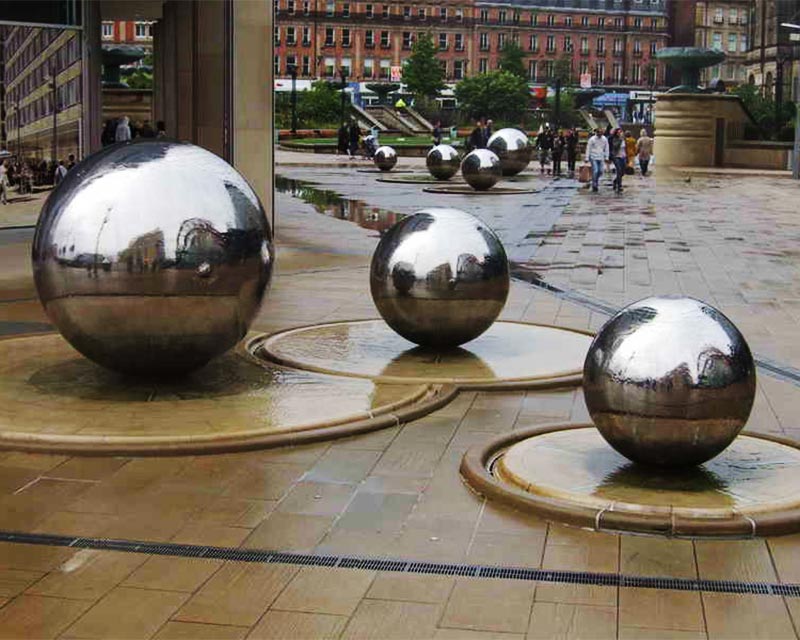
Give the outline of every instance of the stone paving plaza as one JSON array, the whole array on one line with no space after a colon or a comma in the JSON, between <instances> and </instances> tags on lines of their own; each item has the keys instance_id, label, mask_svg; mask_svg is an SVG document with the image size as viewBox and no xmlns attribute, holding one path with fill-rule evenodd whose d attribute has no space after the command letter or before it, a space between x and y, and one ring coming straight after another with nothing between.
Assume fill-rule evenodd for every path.
<instances>
[{"instance_id":1,"label":"stone paving plaza","mask_svg":"<svg viewBox=\"0 0 800 640\"><path fill-rule=\"evenodd\" d=\"M464 451L500 433L555 422L587 422L588 416L580 389L548 391L467 391L427 417L364 435L306 445L218 455L159 457L88 457L0 452L0 531L315 554L319 556L389 558L417 562L532 568L622 576L731 581L732 587L713 591L681 588L666 580L663 588L578 583L558 577L545 581L304 565L297 562L214 559L37 544L0 543L0 638L505 638L794 638L800 625L800 598L794 593L736 587L756 583L800 583L800 536L739 540L695 540L600 533L565 527L498 507L470 492L458 474ZM747 430L800 438L800 343L795 336L800 314L798 183L777 176L684 174L627 177L625 194L617 197L605 183L596 196L570 182L531 174L524 184L538 193L490 198L422 193L421 185L378 182L363 163L339 163L337 158L278 152L276 173L341 195L315 206L284 192L276 192L277 276L253 330L264 333L312 323L376 317L367 282L369 260L381 225L424 206L454 206L479 215L505 242L516 278L502 318L596 331L614 308L652 294L683 293L714 303L740 327L759 361L758 393ZM0 231L0 333L7 336L51 331L35 295L28 258L32 228ZM33 224L33 213L7 214L15 225ZM402 160L399 167L422 169L422 160ZM336 217L361 218L361 226Z\"/></svg>"}]
</instances>

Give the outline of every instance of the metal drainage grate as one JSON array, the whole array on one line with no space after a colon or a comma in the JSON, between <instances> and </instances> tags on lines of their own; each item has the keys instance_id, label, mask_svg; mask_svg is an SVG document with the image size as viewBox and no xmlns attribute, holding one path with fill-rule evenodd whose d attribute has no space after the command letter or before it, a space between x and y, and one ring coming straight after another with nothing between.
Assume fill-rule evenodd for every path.
<instances>
[{"instance_id":1,"label":"metal drainage grate","mask_svg":"<svg viewBox=\"0 0 800 640\"><path fill-rule=\"evenodd\" d=\"M534 568L489 566L449 563L438 563L403 560L308 554L262 550L151 542L0 531L0 542L106 550L167 556L217 559L244 562L273 563L307 566L314 566L434 575L461 576L488 579L500 579L598 586L630 587L684 591L700 591L739 594L757 594L800 598L800 584L759 583L719 580L704 580L664 577L636 576L606 573L546 570Z\"/></svg>"}]
</instances>

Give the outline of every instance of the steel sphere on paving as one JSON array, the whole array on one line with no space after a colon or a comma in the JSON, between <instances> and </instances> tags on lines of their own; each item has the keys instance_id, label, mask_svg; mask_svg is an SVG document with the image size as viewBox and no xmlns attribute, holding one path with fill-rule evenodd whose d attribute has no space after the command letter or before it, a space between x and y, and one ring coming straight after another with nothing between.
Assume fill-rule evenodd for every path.
<instances>
[{"instance_id":1,"label":"steel sphere on paving","mask_svg":"<svg viewBox=\"0 0 800 640\"><path fill-rule=\"evenodd\" d=\"M433 147L428 153L426 157L426 165L430 174L438 180L448 180L458 172L461 161L458 152L454 147L445 144L441 144Z\"/></svg>"},{"instance_id":2,"label":"steel sphere on paving","mask_svg":"<svg viewBox=\"0 0 800 640\"><path fill-rule=\"evenodd\" d=\"M392 329L405 338L420 345L441 349L452 348L476 338L491 326L504 306L509 290L509 266L503 245L494 233L478 218L457 209L429 208L417 212L395 224L382 238L372 258L370 274L370 286L373 299L382 317Z\"/></svg>"},{"instance_id":3,"label":"steel sphere on paving","mask_svg":"<svg viewBox=\"0 0 800 640\"><path fill-rule=\"evenodd\" d=\"M91 156L72 169L47 200L41 212L33 242L32 259L35 284L48 317L72 346L95 362L120 372L161 377L198 368L236 344L245 334L260 305L271 278L274 258L271 230L260 201L245 179L225 161L198 146L166 140L149 140L111 146Z\"/></svg>"},{"instance_id":4,"label":"steel sphere on paving","mask_svg":"<svg viewBox=\"0 0 800 640\"><path fill-rule=\"evenodd\" d=\"M499 159L496 154L487 149L476 149L465 156L461 164L461 169L462 175L467 183L474 189L480 191L484 191L493 187L502 176L502 172Z\"/></svg>"},{"instance_id":5,"label":"steel sphere on paving","mask_svg":"<svg viewBox=\"0 0 800 640\"><path fill-rule=\"evenodd\" d=\"M397 154L394 148L387 146L381 146L375 151L374 160L375 165L382 171L389 171L397 164Z\"/></svg>"},{"instance_id":6,"label":"steel sphere on paving","mask_svg":"<svg viewBox=\"0 0 800 640\"><path fill-rule=\"evenodd\" d=\"M663 467L682 467L700 464L722 452L735 438L747 421L754 399L756 384L754 361L745 339L731 321L715 308L696 299L684 297L650 297L635 303L621 310L602 327L591 344L585 360L583 385L586 404L594 423L611 446L634 462Z\"/></svg>"},{"instance_id":7,"label":"steel sphere on paving","mask_svg":"<svg viewBox=\"0 0 800 640\"><path fill-rule=\"evenodd\" d=\"M490 137L486 147L499 157L503 176L513 176L524 170L530 162L532 151L532 147L527 135L523 131L513 128L505 128L499 130Z\"/></svg>"}]
</instances>

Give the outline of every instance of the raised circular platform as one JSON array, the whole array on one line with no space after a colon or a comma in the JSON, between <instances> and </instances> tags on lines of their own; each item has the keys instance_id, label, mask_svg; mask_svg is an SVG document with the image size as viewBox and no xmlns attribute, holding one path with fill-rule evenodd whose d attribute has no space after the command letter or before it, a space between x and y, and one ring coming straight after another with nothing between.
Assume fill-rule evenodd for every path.
<instances>
[{"instance_id":1,"label":"raised circular platform","mask_svg":"<svg viewBox=\"0 0 800 640\"><path fill-rule=\"evenodd\" d=\"M722 454L700 466L682 470L662 470L632 463L611 448L593 425L553 425L504 435L469 451L462 461L461 474L479 493L552 520L590 529L694 537L748 537L800 532L800 445L788 440L757 434L742 434Z\"/></svg>"},{"instance_id":2,"label":"raised circular platform","mask_svg":"<svg viewBox=\"0 0 800 640\"><path fill-rule=\"evenodd\" d=\"M248 348L255 356L293 368L329 374L371 379L376 382L388 383L453 384L463 388L487 389L498 388L535 388L579 385L581 380L584 358L592 339L591 334L551 326L499 321L480 337L455 349L440 352L416 346L395 333L382 319L350 321L300 327L249 341Z\"/></svg>"},{"instance_id":3,"label":"raised circular platform","mask_svg":"<svg viewBox=\"0 0 800 640\"><path fill-rule=\"evenodd\" d=\"M466 184L462 178L458 176L454 176L448 180L443 180L437 179L428 174L419 174L395 178L391 177L376 178L378 182L404 184L418 184L441 185Z\"/></svg>"},{"instance_id":4,"label":"raised circular platform","mask_svg":"<svg viewBox=\"0 0 800 640\"><path fill-rule=\"evenodd\" d=\"M466 184L443 184L442 186L424 187L422 191L430 193L458 195L473 195L477 196L496 195L519 195L536 193L536 189L528 189L509 187L496 186L484 191L478 191Z\"/></svg>"},{"instance_id":5,"label":"raised circular platform","mask_svg":"<svg viewBox=\"0 0 800 640\"><path fill-rule=\"evenodd\" d=\"M388 171L383 171L379 169L375 168L361 168L356 171L362 173L370 173L386 175L397 174L411 174L416 173L413 169L392 169Z\"/></svg>"},{"instance_id":6,"label":"raised circular platform","mask_svg":"<svg viewBox=\"0 0 800 640\"><path fill-rule=\"evenodd\" d=\"M455 388L442 385L394 385L286 369L252 358L242 346L216 359L203 368L179 380L144 381L114 373L90 362L71 348L57 333L0 340L0 448L95 455L164 455L228 451L291 444L351 435L395 425L418 417L445 405L456 393Z\"/></svg>"}]
</instances>

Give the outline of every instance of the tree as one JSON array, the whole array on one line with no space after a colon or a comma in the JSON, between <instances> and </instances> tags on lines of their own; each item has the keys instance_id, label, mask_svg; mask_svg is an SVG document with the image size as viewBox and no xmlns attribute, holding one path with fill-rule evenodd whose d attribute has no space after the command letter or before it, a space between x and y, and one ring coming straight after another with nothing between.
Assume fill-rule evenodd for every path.
<instances>
[{"instance_id":1,"label":"tree","mask_svg":"<svg viewBox=\"0 0 800 640\"><path fill-rule=\"evenodd\" d=\"M555 85L556 80L560 80L562 86L566 86L572 83L572 59L570 54L566 53L555 60L553 68L553 75L551 79L552 84Z\"/></svg>"},{"instance_id":2,"label":"tree","mask_svg":"<svg viewBox=\"0 0 800 640\"><path fill-rule=\"evenodd\" d=\"M498 66L501 70L506 71L514 75L522 78L526 77L525 73L524 60L525 54L521 47L515 42L506 42L500 50L500 54Z\"/></svg>"},{"instance_id":3,"label":"tree","mask_svg":"<svg viewBox=\"0 0 800 640\"><path fill-rule=\"evenodd\" d=\"M409 92L416 96L434 98L445 88L441 64L435 56L437 49L430 35L424 33L419 35L412 48L411 53L405 63L403 71L403 80L407 87Z\"/></svg>"},{"instance_id":4,"label":"tree","mask_svg":"<svg viewBox=\"0 0 800 640\"><path fill-rule=\"evenodd\" d=\"M528 86L525 80L507 71L494 71L488 73L466 78L458 83L455 88L455 93L463 114L470 118L486 117L508 121L518 121L524 116L530 101Z\"/></svg>"}]
</instances>

